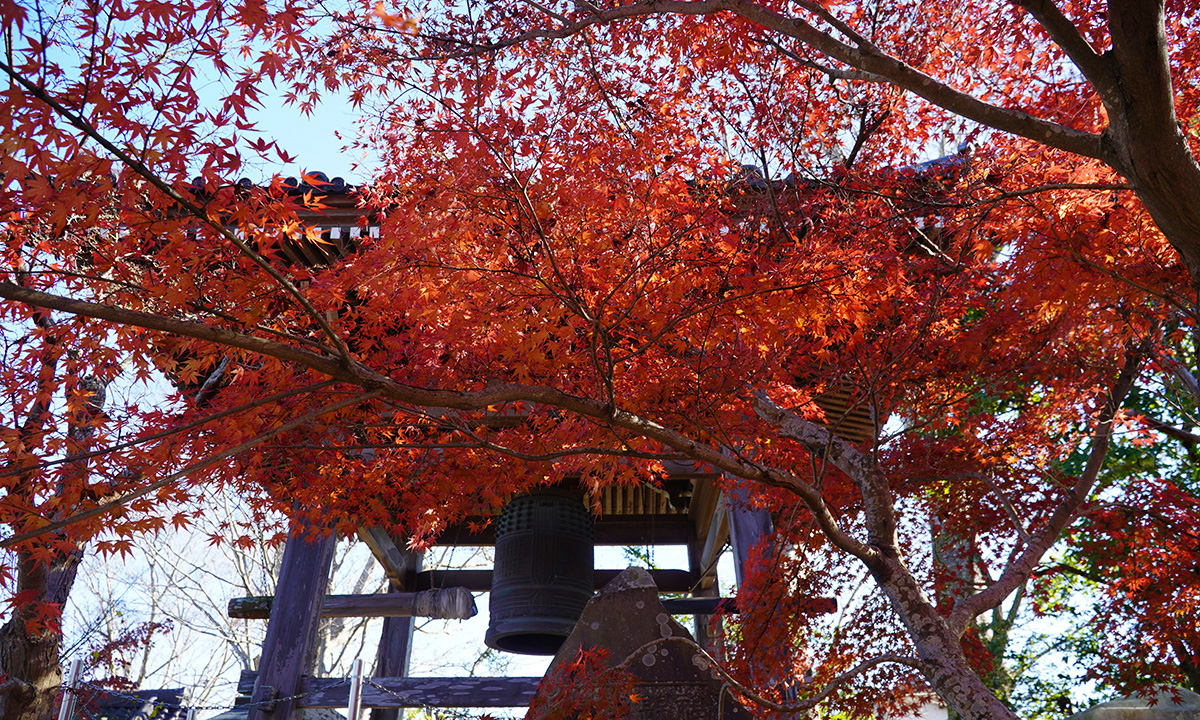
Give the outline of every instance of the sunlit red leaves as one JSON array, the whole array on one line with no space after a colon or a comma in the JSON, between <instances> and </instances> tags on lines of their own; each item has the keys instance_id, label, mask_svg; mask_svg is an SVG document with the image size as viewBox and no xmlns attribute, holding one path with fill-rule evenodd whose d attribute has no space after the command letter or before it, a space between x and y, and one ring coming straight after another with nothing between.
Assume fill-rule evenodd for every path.
<instances>
[{"instance_id":1,"label":"sunlit red leaves","mask_svg":"<svg viewBox=\"0 0 1200 720\"><path fill-rule=\"evenodd\" d=\"M540 720L600 720L608 718L618 720L627 716L631 708L642 700L635 690L635 678L620 666L616 666L604 648L580 649L576 657L563 665L544 682L526 716Z\"/></svg>"},{"instance_id":2,"label":"sunlit red leaves","mask_svg":"<svg viewBox=\"0 0 1200 720\"><path fill-rule=\"evenodd\" d=\"M410 32L418 4L394 9L366 0L333 17L333 37L323 38L302 5L107 3L101 15L77 13L73 47L111 50L42 64L40 38L22 38L14 62L204 208L212 225L231 228L286 274L345 341L352 359L411 386L475 390L499 383L544 385L636 413L717 448L732 448L819 486L829 510L852 532L862 528L859 486L756 418L745 398L760 388L806 417L821 420L814 397L842 387L873 408L882 433L892 412L906 433L876 451L898 500L980 534L983 547L998 551L1052 507L1129 342L1149 339L1174 317L1188 278L1128 192L1077 188L1025 193L1032 185L1111 184L1099 166L993 136L987 152L962 153L931 167L910 164L945 139L946 116L882 84L829 81L799 46L776 47L751 23L728 15L668 17L596 28L564 42L533 42L492 60L455 57L439 34L480 42L554 23L509 3L427 14L420 37ZM344 532L364 523L390 528L423 544L460 519L493 512L511 494L570 475L592 488L647 479L659 447L601 421L539 407L518 427L495 424L487 413L454 413L380 403L324 412L362 388L331 384L264 403L261 399L322 380L282 360L140 331L69 322L62 337L31 328L29 313L12 308L3 319L14 328L2 386L17 389L5 410L6 485L25 479L28 491L0 508L1 518L17 531L78 511L304 416L311 422L26 551L42 561L99 532L104 551L124 552L131 536L185 520L172 509L210 486L231 485L252 496L255 513L281 507ZM21 181L0 190L6 225L5 270L26 269L37 287L253 335L334 356L316 321L214 228L182 214L175 201L114 164L27 95L11 89L0 97L5 132L0 174ZM982 3L884 7L873 17L851 2L827 5L908 63L1005 107L1022 107L1081 129L1099 129L1099 105L1021 11ZM247 153L288 157L270 138L253 137L252 111L263 101L266 79L284 82L286 98L304 111L328 88L346 88L353 104L382 100L374 139L386 169L360 196L380 233L327 265L288 261L283 244L306 233L300 215L329 211L319 176L303 175L313 193L291 192L279 178L251 188L231 184ZM778 492L762 498L797 551L765 558L775 572L747 582L742 663L748 676L767 666L827 681L870 651L910 650L878 595L856 600L830 630L805 615L805 594L853 592L857 579L814 537L810 515ZM151 435L72 472L54 462L68 447L62 425L82 408L67 382L86 373L44 367L70 338L80 367L128 361L139 379L164 371L190 400L154 410L132 401L91 440L97 448ZM894 703L915 698L912 674L892 668L872 677L895 682ZM853 714L865 712L867 682L849 687L839 702ZM53 423L17 430L33 408L57 402ZM1086 8L1070 8L1098 50L1104 37ZM226 91L212 108L198 86L214 77ZM550 457L583 446L599 458ZM1134 598L1152 589L1131 579L1124 591ZM418 68L408 59L424 51L437 56ZM950 144L977 131L957 124ZM560 3L567 15L587 13L582 4ZM1130 548L1155 539L1131 532ZM1184 567L1175 556L1145 562ZM1172 21L1181 38L1195 29Z\"/></svg>"},{"instance_id":3,"label":"sunlit red leaves","mask_svg":"<svg viewBox=\"0 0 1200 720\"><path fill-rule=\"evenodd\" d=\"M1122 501L1098 507L1088 514L1079 530L1071 535L1072 562L1102 585L1094 621L1097 631L1112 639L1099 648L1099 656L1088 675L1126 690L1142 689L1157 682L1187 682L1179 674L1200 650L1200 631L1195 624L1194 609L1200 601L1200 540L1195 531L1200 514L1200 503L1195 496L1169 480L1140 477Z\"/></svg>"}]
</instances>

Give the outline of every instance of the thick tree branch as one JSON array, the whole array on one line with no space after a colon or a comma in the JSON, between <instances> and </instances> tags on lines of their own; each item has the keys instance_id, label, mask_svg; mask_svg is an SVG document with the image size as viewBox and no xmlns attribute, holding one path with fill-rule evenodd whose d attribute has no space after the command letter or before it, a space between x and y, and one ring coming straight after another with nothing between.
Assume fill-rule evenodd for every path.
<instances>
[{"instance_id":1,"label":"thick tree branch","mask_svg":"<svg viewBox=\"0 0 1200 720\"><path fill-rule=\"evenodd\" d=\"M988 126L1065 151L1097 159L1102 157L1100 136L1039 118L1021 111L992 105L951 87L862 41L856 46L848 45L802 19L781 14L766 7L744 0L651 0L606 8L593 7L587 15L559 23L554 27L540 28L489 43L477 44L450 37L429 38L437 42L462 47L461 56L497 50L536 40L568 38L591 26L610 24L634 18L671 14L688 15L709 15L724 11L732 11L768 30L790 37L873 78L878 77L920 96L938 107Z\"/></svg>"},{"instance_id":2,"label":"thick tree branch","mask_svg":"<svg viewBox=\"0 0 1200 720\"><path fill-rule=\"evenodd\" d=\"M890 491L884 478L879 472L872 457L860 451L825 427L807 420L775 403L762 391L755 391L752 396L755 412L783 436L800 442L816 457L820 458L842 471L855 482L862 496L868 531L868 544L848 543L826 533L837 546L861 560L870 567L875 567L881 553L889 558L898 556L896 537L896 520ZM814 489L823 511L829 513L818 491ZM810 508L817 513L817 507L806 498ZM825 524L819 514L817 519L825 531Z\"/></svg>"},{"instance_id":3,"label":"thick tree branch","mask_svg":"<svg viewBox=\"0 0 1200 720\"><path fill-rule=\"evenodd\" d=\"M1165 139L1178 133L1173 86L1166 40L1164 6L1163 0L1109 0L1108 5L1109 27L1113 43L1111 58L1115 64L1122 91L1126 96L1122 99L1123 109L1133 114L1144 132Z\"/></svg>"},{"instance_id":4,"label":"thick tree branch","mask_svg":"<svg viewBox=\"0 0 1200 720\"><path fill-rule=\"evenodd\" d=\"M996 582L975 594L959 600L947 620L949 627L960 635L971 621L980 614L998 605L1027 580L1042 557L1058 539L1070 523L1074 521L1090 493L1106 459L1116 414L1135 382L1146 355L1146 349L1139 347L1127 351L1124 365L1097 419L1087 463L1078 480L1066 493L1041 529L1032 534L1024 549L1007 565Z\"/></svg>"},{"instance_id":5,"label":"thick tree branch","mask_svg":"<svg viewBox=\"0 0 1200 720\"><path fill-rule=\"evenodd\" d=\"M1151 428L1173 439L1189 445L1195 445L1200 443L1200 435L1185 430L1147 415L1141 415Z\"/></svg>"},{"instance_id":6,"label":"thick tree branch","mask_svg":"<svg viewBox=\"0 0 1200 720\"><path fill-rule=\"evenodd\" d=\"M910 91L939 107L982 124L1062 150L1097 159L1101 158L1100 136L1039 118L1024 112L988 104L969 94L957 90L866 43L854 47L840 41L801 19L786 16L768 8L746 0L727 0L734 12L768 29L796 39L828 56L864 72L885 78L897 86Z\"/></svg>"},{"instance_id":7,"label":"thick tree branch","mask_svg":"<svg viewBox=\"0 0 1200 720\"><path fill-rule=\"evenodd\" d=\"M762 391L754 391L753 396L755 413L783 435L799 442L810 451L833 465L857 482L863 481L874 468L873 460L869 456L853 447L849 442L837 437L826 427L805 419L775 403Z\"/></svg>"},{"instance_id":8,"label":"thick tree branch","mask_svg":"<svg viewBox=\"0 0 1200 720\"><path fill-rule=\"evenodd\" d=\"M29 684L17 678L9 676L4 682L0 683L0 697L11 692L27 692L29 689Z\"/></svg>"},{"instance_id":9,"label":"thick tree branch","mask_svg":"<svg viewBox=\"0 0 1200 720\"><path fill-rule=\"evenodd\" d=\"M1081 34L1075 24L1060 11L1053 0L1013 0L1015 4L1028 11L1046 31L1055 44L1063 50L1097 92L1106 104L1116 100L1116 81L1110 67Z\"/></svg>"},{"instance_id":10,"label":"thick tree branch","mask_svg":"<svg viewBox=\"0 0 1200 720\"><path fill-rule=\"evenodd\" d=\"M33 290L8 282L0 282L0 297L34 306L202 340L275 358L308 368L338 381L356 385L385 399L414 406L472 411L513 402L530 402L556 407L637 433L693 459L707 463L722 472L796 493L813 509L835 543L855 556L870 556L874 551L843 534L817 491L788 473L736 458L649 419L627 412L608 403L569 394L548 386L499 384L471 392L427 388L403 384L358 362L341 363L332 357L282 343L189 321L103 304L73 299Z\"/></svg>"}]
</instances>

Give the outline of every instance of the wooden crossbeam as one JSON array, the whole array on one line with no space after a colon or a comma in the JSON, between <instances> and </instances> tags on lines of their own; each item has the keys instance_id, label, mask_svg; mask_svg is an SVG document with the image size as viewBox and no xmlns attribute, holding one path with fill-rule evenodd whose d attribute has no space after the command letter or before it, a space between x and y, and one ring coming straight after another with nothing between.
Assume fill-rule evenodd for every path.
<instances>
[{"instance_id":1,"label":"wooden crossbeam","mask_svg":"<svg viewBox=\"0 0 1200 720\"><path fill-rule=\"evenodd\" d=\"M419 568L420 555L399 546L388 531L375 527L359 527L358 537L366 544L383 568L387 577L397 589L410 590L407 586Z\"/></svg>"},{"instance_id":2,"label":"wooden crossbeam","mask_svg":"<svg viewBox=\"0 0 1200 720\"><path fill-rule=\"evenodd\" d=\"M463 587L473 592L487 592L491 590L492 571L485 569L477 570L432 570L418 573L414 589L421 590L446 587ZM668 569L650 571L659 589L664 592L690 592L699 578L698 574L686 570ZM623 570L598 569L594 571L595 589L599 589L614 579Z\"/></svg>"},{"instance_id":3,"label":"wooden crossbeam","mask_svg":"<svg viewBox=\"0 0 1200 720\"><path fill-rule=\"evenodd\" d=\"M541 677L461 677L445 678L377 677L368 679L363 688L363 706L375 708L435 707L440 708L471 707L525 707L531 702ZM346 708L349 697L349 685L344 678L318 678L303 676L299 682L300 708ZM253 686L256 673L242 673L239 690Z\"/></svg>"},{"instance_id":4,"label":"wooden crossbeam","mask_svg":"<svg viewBox=\"0 0 1200 720\"><path fill-rule=\"evenodd\" d=\"M422 611L421 593L403 593L399 592L375 594L343 595L328 595L324 597L320 613L320 617L440 617L444 619L465 619L476 616L477 610L468 590L461 588L450 588L436 592L453 594L448 600L464 612L449 615ZM254 596L231 599L228 604L228 617L241 619L268 619L274 600L274 596Z\"/></svg>"},{"instance_id":5,"label":"wooden crossbeam","mask_svg":"<svg viewBox=\"0 0 1200 720\"><path fill-rule=\"evenodd\" d=\"M392 593L365 595L326 595L321 617L413 617L413 593ZM679 615L700 614L712 614L719 608L723 612L738 613L735 601L729 598L709 597L666 599L661 601L668 613ZM239 619L267 619L274 600L273 596L254 596L230 599L228 606L228 617ZM472 603L470 617L475 616L474 607Z\"/></svg>"},{"instance_id":6,"label":"wooden crossbeam","mask_svg":"<svg viewBox=\"0 0 1200 720\"><path fill-rule=\"evenodd\" d=\"M686 514L626 515L602 516L595 521L595 545L602 546L671 545L687 545L693 533L693 523ZM439 536L436 542L438 546L490 546L495 544L494 523L473 533L469 528L469 524L451 526Z\"/></svg>"}]
</instances>

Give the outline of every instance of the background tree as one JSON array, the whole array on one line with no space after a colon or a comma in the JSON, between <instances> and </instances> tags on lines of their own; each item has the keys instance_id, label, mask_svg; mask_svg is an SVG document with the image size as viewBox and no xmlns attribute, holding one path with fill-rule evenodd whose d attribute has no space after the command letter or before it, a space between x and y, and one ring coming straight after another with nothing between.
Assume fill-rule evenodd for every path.
<instances>
[{"instance_id":1,"label":"background tree","mask_svg":"<svg viewBox=\"0 0 1200 720\"><path fill-rule=\"evenodd\" d=\"M826 701L853 714L901 704L925 683L965 718L1013 717L984 681L967 631L1024 584L1060 536L1088 509L1115 429L1130 422L1122 405L1150 362L1165 358L1164 328L1194 332L1196 267L1195 86L1170 82L1195 63L1195 13L1188 6L1027 4L1024 12L987 2L950 9L909 3L781 6L729 0L647 4L416 7L352 6L322 17L325 7L91 5L72 26L55 25L35 6L0 5L11 34L10 87L0 104L10 154L0 161L11 267L28 267L27 284L0 280L8 322L28 322L41 308L69 315L79 344L115 348L190 384L232 367L206 407L169 415L144 408L133 443L110 443L96 462L131 474L115 500L31 498L3 547L63 552L68 538L123 537L154 526L201 482L238 489L264 514L284 496L341 532L369 522L426 540L457 518L498 507L507 496L570 475L593 487L652 478L663 459L693 459L750 484L780 518L770 571L745 584L744 644L732 665L766 696L783 676L814 670L799 708ZM320 209L320 191L294 192L278 178L254 187L232 185L242 153L274 153L271 141L251 138L245 115L264 81L279 80L302 109L330 87L380 108L372 135L387 168L364 194L364 215L383 231L325 267L287 264L281 245L298 240L298 209ZM969 538L992 571L949 593L927 548L930 516L948 536ZM846 389L890 431L856 447L830 432L841 420L813 404L824 391ZM870 576L856 623L830 638L804 611L804 595L836 593ZM988 149L913 166L947 122ZM196 89L199 67L231 82L230 97L211 107ZM531 418L519 428L488 428L485 415L515 403ZM247 43L249 59L239 69L225 59L229 44ZM71 63L48 62L48 48L71 54Z\"/></svg>"}]
</instances>

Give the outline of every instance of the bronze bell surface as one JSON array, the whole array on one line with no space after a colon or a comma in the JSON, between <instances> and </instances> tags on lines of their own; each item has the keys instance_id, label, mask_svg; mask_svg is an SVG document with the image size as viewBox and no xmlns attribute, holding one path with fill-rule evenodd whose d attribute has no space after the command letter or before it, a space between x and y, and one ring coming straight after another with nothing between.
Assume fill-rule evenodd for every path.
<instances>
[{"instance_id":1,"label":"bronze bell surface","mask_svg":"<svg viewBox=\"0 0 1200 720\"><path fill-rule=\"evenodd\" d=\"M492 588L489 599L490 620L484 643L493 649L520 654L553 655L570 633L594 591L594 524L592 516L579 498L566 491L548 489L515 498L507 504L497 520Z\"/></svg>"}]
</instances>

